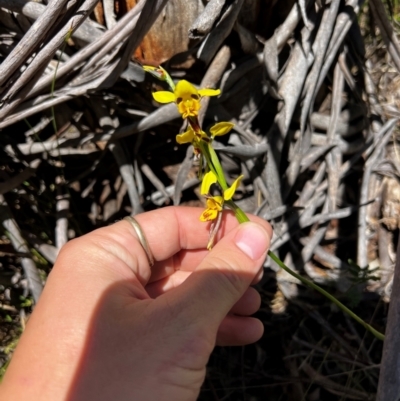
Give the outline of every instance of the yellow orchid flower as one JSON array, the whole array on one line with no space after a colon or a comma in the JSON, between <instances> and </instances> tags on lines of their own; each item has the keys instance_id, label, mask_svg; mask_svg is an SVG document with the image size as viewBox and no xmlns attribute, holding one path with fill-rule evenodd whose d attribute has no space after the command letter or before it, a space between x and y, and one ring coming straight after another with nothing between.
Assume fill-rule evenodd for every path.
<instances>
[{"instance_id":1,"label":"yellow orchid flower","mask_svg":"<svg viewBox=\"0 0 400 401\"><path fill-rule=\"evenodd\" d=\"M216 136L221 136L226 134L230 132L234 125L233 123L225 122L221 122L217 123L210 128L210 131L212 138Z\"/></svg>"},{"instance_id":2,"label":"yellow orchid flower","mask_svg":"<svg viewBox=\"0 0 400 401\"><path fill-rule=\"evenodd\" d=\"M174 102L177 104L178 110L182 117L183 118L193 117L197 116L201 106L200 101L201 97L208 96L216 96L220 94L220 89L203 89L197 90L192 84L185 80L180 80L176 85L174 92L164 91L158 91L153 93L153 98L160 103L169 103Z\"/></svg>"},{"instance_id":3,"label":"yellow orchid flower","mask_svg":"<svg viewBox=\"0 0 400 401\"><path fill-rule=\"evenodd\" d=\"M196 133L193 129L189 124L188 130L176 136L176 140L178 144L192 143L198 141L203 138L208 138L207 134L203 131L200 131L200 133Z\"/></svg>"},{"instance_id":4,"label":"yellow orchid flower","mask_svg":"<svg viewBox=\"0 0 400 401\"><path fill-rule=\"evenodd\" d=\"M243 177L243 174L237 178L229 188L225 190L223 196L208 196L206 202L206 210L202 213L200 217L200 221L209 221L213 220L217 218L219 213L223 208L224 201L230 200L233 196ZM203 195L208 193L211 185L217 182L217 177L211 170L204 176L201 188L201 194Z\"/></svg>"},{"instance_id":5,"label":"yellow orchid flower","mask_svg":"<svg viewBox=\"0 0 400 401\"><path fill-rule=\"evenodd\" d=\"M200 217L200 221L210 221L215 219L218 217L218 213L223 210L223 197L219 196L213 196L215 197L211 197L207 198L206 203L206 210L202 213Z\"/></svg>"}]
</instances>

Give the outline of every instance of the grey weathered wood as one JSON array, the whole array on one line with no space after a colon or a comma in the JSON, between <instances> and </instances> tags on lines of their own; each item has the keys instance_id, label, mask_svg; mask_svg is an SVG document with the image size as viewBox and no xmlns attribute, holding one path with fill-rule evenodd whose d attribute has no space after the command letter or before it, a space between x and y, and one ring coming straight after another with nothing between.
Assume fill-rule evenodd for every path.
<instances>
[{"instance_id":1,"label":"grey weathered wood","mask_svg":"<svg viewBox=\"0 0 400 401\"><path fill-rule=\"evenodd\" d=\"M264 154L268 151L268 144L255 144L254 146L248 145L224 146L216 141L214 141L214 147L217 151L239 156L246 158L250 158L257 157Z\"/></svg>"},{"instance_id":2,"label":"grey weathered wood","mask_svg":"<svg viewBox=\"0 0 400 401\"><path fill-rule=\"evenodd\" d=\"M357 0L349 0L346 4L346 10L338 14L336 21L334 30L325 58L324 63L321 69L320 73L318 77L318 82L315 88L315 93L320 89L321 85L333 63L337 54L345 39L353 23L354 19L356 19L359 9L359 5Z\"/></svg>"},{"instance_id":3,"label":"grey weathered wood","mask_svg":"<svg viewBox=\"0 0 400 401\"><path fill-rule=\"evenodd\" d=\"M326 135L328 144L332 144L337 136L336 130L342 107L344 86L344 75L340 67L339 63L337 63L334 70L333 84L331 108L331 116L328 130ZM332 212L336 209L337 195L340 179L339 173L342 162L342 155L340 147L335 147L326 155L328 182L328 187L329 211Z\"/></svg>"},{"instance_id":4,"label":"grey weathered wood","mask_svg":"<svg viewBox=\"0 0 400 401\"><path fill-rule=\"evenodd\" d=\"M44 96L26 104L26 108L6 118L0 122L0 128L3 128L39 112L72 99L72 98L86 94L89 90L97 88L103 81L103 77L101 76L83 85L68 87L56 92L51 97L51 94ZM18 98L15 102L10 103L11 110L23 99ZM4 113L6 114L10 109L5 107ZM30 85L23 89L27 88L29 92Z\"/></svg>"},{"instance_id":5,"label":"grey weathered wood","mask_svg":"<svg viewBox=\"0 0 400 401\"><path fill-rule=\"evenodd\" d=\"M216 88L217 84L220 80L229 62L231 55L231 49L227 46L223 46L218 52L211 63L204 76L200 85L201 88ZM210 101L210 97L206 97L201 100L202 107L199 112L198 118L201 126L203 122L207 111L207 109Z\"/></svg>"},{"instance_id":6,"label":"grey weathered wood","mask_svg":"<svg viewBox=\"0 0 400 401\"><path fill-rule=\"evenodd\" d=\"M327 222L323 223L319 222L315 224L319 226L315 231L314 229L312 233L309 237L308 242L304 247L301 252L302 262L308 262L311 258L314 252L314 250L320 243L324 237L326 233L328 226ZM322 211L323 213L327 213L329 210L329 200L330 199L326 198Z\"/></svg>"},{"instance_id":7,"label":"grey weathered wood","mask_svg":"<svg viewBox=\"0 0 400 401\"><path fill-rule=\"evenodd\" d=\"M274 35L276 36L276 40L279 52L287 42L290 37L297 26L301 18L301 14L300 5L296 2L293 6L290 12L283 23L276 29ZM306 2L309 3L309 1ZM307 23L310 24L310 22Z\"/></svg>"},{"instance_id":8,"label":"grey weathered wood","mask_svg":"<svg viewBox=\"0 0 400 401\"><path fill-rule=\"evenodd\" d=\"M174 205L179 205L182 191L185 183L187 181L187 177L193 163L193 146L189 146L187 149L185 158L181 164L179 168L176 180L174 191L173 201Z\"/></svg>"},{"instance_id":9,"label":"grey weathered wood","mask_svg":"<svg viewBox=\"0 0 400 401\"><path fill-rule=\"evenodd\" d=\"M37 268L34 261L31 257L29 249L21 233L17 223L13 217L10 209L3 195L0 195L0 220L9 237L11 243L16 252L21 255L21 264L25 275L28 281L28 287L36 304L37 300L38 301L43 289L43 285Z\"/></svg>"},{"instance_id":10,"label":"grey weathered wood","mask_svg":"<svg viewBox=\"0 0 400 401\"><path fill-rule=\"evenodd\" d=\"M114 129L110 129L104 133L98 134L91 134L90 139L93 141L108 141L112 139L116 139L121 138L142 132L178 118L179 114L175 104L171 103L163 106L157 109L146 117L137 122ZM19 144L18 147L19 151L26 155L31 154L35 154L45 152L51 152L58 149L62 151L63 147L70 146L80 146L82 142L81 138L68 140L64 139L43 141L30 144ZM11 146L7 145L6 150L12 154L14 153ZM85 142L88 138L84 138Z\"/></svg>"},{"instance_id":11,"label":"grey weathered wood","mask_svg":"<svg viewBox=\"0 0 400 401\"><path fill-rule=\"evenodd\" d=\"M104 17L107 28L110 29L117 23L116 18L116 16L114 12L114 0L103 0Z\"/></svg>"},{"instance_id":12,"label":"grey weathered wood","mask_svg":"<svg viewBox=\"0 0 400 401\"><path fill-rule=\"evenodd\" d=\"M162 182L152 170L148 164L143 162L143 160L138 156L140 164L140 169L146 177L154 186L165 198L165 199L168 204L168 198L170 198L170 196L167 190Z\"/></svg>"},{"instance_id":13,"label":"grey weathered wood","mask_svg":"<svg viewBox=\"0 0 400 401\"><path fill-rule=\"evenodd\" d=\"M70 205L69 196L68 192L65 190L65 186L62 184L63 178L57 176L56 181L57 188L56 205L56 215L55 238L55 244L57 249L60 250L68 241L68 214Z\"/></svg>"},{"instance_id":14,"label":"grey weathered wood","mask_svg":"<svg viewBox=\"0 0 400 401\"><path fill-rule=\"evenodd\" d=\"M360 205L366 205L368 201L369 191L369 183L373 168L376 164L381 156L384 149L392 134L392 132L396 125L398 119L391 119L384 125L378 135L380 139L379 143L374 148L373 152L366 162L360 190ZM362 268L366 267L368 263L367 256L367 206L361 206L359 210L358 222L357 255L357 265Z\"/></svg>"},{"instance_id":15,"label":"grey weathered wood","mask_svg":"<svg viewBox=\"0 0 400 401\"><path fill-rule=\"evenodd\" d=\"M234 0L227 9L222 16L216 27L211 31L205 39L199 50L198 54L198 58L208 64L214 56L218 49L229 34L231 32L241 8L244 0Z\"/></svg>"},{"instance_id":16,"label":"grey weathered wood","mask_svg":"<svg viewBox=\"0 0 400 401\"><path fill-rule=\"evenodd\" d=\"M312 68L308 75L303 92L305 96L303 103L301 115L301 130L303 133L309 115L311 114L315 96L317 82L327 49L331 38L334 25L341 1L339 0L333 0L324 4L326 8L325 10L313 45L312 45L315 58Z\"/></svg>"},{"instance_id":17,"label":"grey weathered wood","mask_svg":"<svg viewBox=\"0 0 400 401\"><path fill-rule=\"evenodd\" d=\"M160 206L162 205L174 194L175 190L175 185L171 185L165 188L167 192L168 196L169 197L165 197L160 191L157 191L151 194L150 198L152 202L156 205ZM199 182L198 178L189 178L183 185L182 190L185 190L192 187L196 186L200 183Z\"/></svg>"},{"instance_id":18,"label":"grey weathered wood","mask_svg":"<svg viewBox=\"0 0 400 401\"><path fill-rule=\"evenodd\" d=\"M11 11L21 14L31 19L35 20L41 16L46 11L46 6L37 2L33 1L21 0L0 0L0 7L4 8ZM89 19L86 19L83 23L77 30L72 33L72 37L76 39L80 40L86 43L90 43L98 38L102 35L103 29L100 25Z\"/></svg>"},{"instance_id":19,"label":"grey weathered wood","mask_svg":"<svg viewBox=\"0 0 400 401\"><path fill-rule=\"evenodd\" d=\"M208 34L211 30L215 22L220 15L223 7L225 4L225 0L210 0L203 11L196 19L192 25L189 29L189 37L192 39L196 39L201 38Z\"/></svg>"},{"instance_id":20,"label":"grey weathered wood","mask_svg":"<svg viewBox=\"0 0 400 401\"><path fill-rule=\"evenodd\" d=\"M31 88L33 84L39 77L38 73L42 72L47 64L52 58L57 50L62 46L71 31L73 31L90 15L98 0L86 0L79 8L76 13L55 35L38 53L36 56L24 71L16 82L3 94L2 99L5 103L2 109L0 109L0 119L3 119L12 112L12 110L20 103L18 102L9 103L18 93L20 90L19 96L22 100L26 94Z\"/></svg>"},{"instance_id":21,"label":"grey weathered wood","mask_svg":"<svg viewBox=\"0 0 400 401\"><path fill-rule=\"evenodd\" d=\"M119 78L128 65L132 55L154 23L166 5L169 0L155 0L153 1L141 0L146 2L145 3L141 12L137 23L133 29L131 34L127 39L126 44L121 55L118 56L115 67L108 70L109 74L101 86L105 88L111 87Z\"/></svg>"},{"instance_id":22,"label":"grey weathered wood","mask_svg":"<svg viewBox=\"0 0 400 401\"><path fill-rule=\"evenodd\" d=\"M93 55L101 49L103 50L103 55L107 53L104 50L107 45L107 52L116 46L121 43L123 39L130 35L137 22L137 18L144 6L144 1L140 2L122 18L118 22L113 28L105 32L91 43L76 53L66 62L60 65L56 74L49 74L41 78L30 92L28 98L33 96L45 88L50 86L51 82L55 79L57 81L68 73L84 65L87 59ZM134 24L128 24L131 20Z\"/></svg>"},{"instance_id":23,"label":"grey weathered wood","mask_svg":"<svg viewBox=\"0 0 400 401\"><path fill-rule=\"evenodd\" d=\"M26 34L24 36L18 43L7 57L0 65L0 88L27 59L32 56L32 52L38 47L45 37L47 33L52 27L56 21L58 16L62 13L68 0L54 0L49 2L44 11L33 24Z\"/></svg>"},{"instance_id":24,"label":"grey weathered wood","mask_svg":"<svg viewBox=\"0 0 400 401\"><path fill-rule=\"evenodd\" d=\"M388 19L384 5L381 0L371 0L370 6L374 19L377 23L383 39L385 43L389 53L396 67L398 72L400 72L400 43L393 28Z\"/></svg>"},{"instance_id":25,"label":"grey weathered wood","mask_svg":"<svg viewBox=\"0 0 400 401\"><path fill-rule=\"evenodd\" d=\"M110 149L118 164L120 171L121 176L126 184L128 189L128 193L132 208L132 214L135 215L139 213L143 212L143 208L142 208L134 177L133 168L132 163L129 161L121 144L120 141L117 140L109 144L109 149Z\"/></svg>"},{"instance_id":26,"label":"grey weathered wood","mask_svg":"<svg viewBox=\"0 0 400 401\"><path fill-rule=\"evenodd\" d=\"M146 2L142 1L132 9L116 24L107 32L105 33L103 38L96 44L90 45L90 54L94 55L84 66L83 70L87 70L91 68L107 54L117 47L120 47L127 38L131 35L133 30L136 26L140 15ZM87 58L89 54L88 49L84 49Z\"/></svg>"}]
</instances>

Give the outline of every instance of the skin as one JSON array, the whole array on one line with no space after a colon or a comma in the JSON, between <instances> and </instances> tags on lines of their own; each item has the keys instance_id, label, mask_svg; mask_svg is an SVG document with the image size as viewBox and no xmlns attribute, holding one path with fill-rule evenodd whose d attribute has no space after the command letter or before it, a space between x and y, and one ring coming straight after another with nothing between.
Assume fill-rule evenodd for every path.
<instances>
[{"instance_id":1,"label":"skin","mask_svg":"<svg viewBox=\"0 0 400 401\"><path fill-rule=\"evenodd\" d=\"M130 222L122 221L73 240L63 247L48 279L43 293L28 322L0 388L1 401L88 400L196 400L205 376L206 363L215 345L245 345L256 341L262 336L263 327L260 321L250 316L260 307L260 295L250 286L261 278L262 268L272 233L270 225L257 217L251 216L252 222L239 225L232 214L225 212L218 242L210 252L205 249L208 238L209 225L198 220L203 209L184 207L169 207L135 216L144 231L156 260L155 265L150 269L146 255Z\"/></svg>"}]
</instances>

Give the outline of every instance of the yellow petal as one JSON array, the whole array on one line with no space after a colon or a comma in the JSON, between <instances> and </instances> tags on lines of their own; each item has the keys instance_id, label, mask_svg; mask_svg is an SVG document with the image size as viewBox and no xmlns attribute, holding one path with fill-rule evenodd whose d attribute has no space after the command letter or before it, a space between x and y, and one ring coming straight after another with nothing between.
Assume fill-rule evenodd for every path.
<instances>
[{"instance_id":1,"label":"yellow petal","mask_svg":"<svg viewBox=\"0 0 400 401\"><path fill-rule=\"evenodd\" d=\"M217 210L207 209L201 214L200 219L200 221L206 222L204 221L210 221L216 219L218 215L218 211Z\"/></svg>"},{"instance_id":2,"label":"yellow petal","mask_svg":"<svg viewBox=\"0 0 400 401\"><path fill-rule=\"evenodd\" d=\"M192 84L185 80L180 80L177 84L175 88L174 94L176 99L177 104L179 104L182 100L186 101L187 100L199 100L200 96L197 90Z\"/></svg>"},{"instance_id":3,"label":"yellow petal","mask_svg":"<svg viewBox=\"0 0 400 401\"><path fill-rule=\"evenodd\" d=\"M161 103L168 103L175 102L175 96L172 92L166 91L157 91L152 94L154 99L158 102Z\"/></svg>"},{"instance_id":4,"label":"yellow petal","mask_svg":"<svg viewBox=\"0 0 400 401\"><path fill-rule=\"evenodd\" d=\"M147 65L143 65L142 68L147 72L151 72L149 73L155 72L160 69L158 68L160 67L156 67Z\"/></svg>"},{"instance_id":5,"label":"yellow petal","mask_svg":"<svg viewBox=\"0 0 400 401\"><path fill-rule=\"evenodd\" d=\"M178 108L178 112L182 115L182 118L187 118L191 116L193 116L193 117L198 115L198 111L200 108L200 102L197 100L192 99L184 100L178 100L182 98L178 98L176 102L180 101L177 105Z\"/></svg>"},{"instance_id":6,"label":"yellow petal","mask_svg":"<svg viewBox=\"0 0 400 401\"><path fill-rule=\"evenodd\" d=\"M243 175L242 175L238 177L228 189L224 191L224 200L230 200L233 196L238 186L239 186L240 182L243 177Z\"/></svg>"},{"instance_id":7,"label":"yellow petal","mask_svg":"<svg viewBox=\"0 0 400 401\"><path fill-rule=\"evenodd\" d=\"M195 133L196 138L199 140L204 138L208 139L209 138L207 134L203 131L201 130L199 134L199 132Z\"/></svg>"},{"instance_id":8,"label":"yellow petal","mask_svg":"<svg viewBox=\"0 0 400 401\"><path fill-rule=\"evenodd\" d=\"M224 200L222 196L215 196L213 197L209 197L206 202L208 210L209 209L220 211L222 210L223 202Z\"/></svg>"},{"instance_id":9,"label":"yellow petal","mask_svg":"<svg viewBox=\"0 0 400 401\"><path fill-rule=\"evenodd\" d=\"M198 92L202 97L207 96L217 96L222 92L218 89L202 89L198 90Z\"/></svg>"},{"instance_id":10,"label":"yellow petal","mask_svg":"<svg viewBox=\"0 0 400 401\"><path fill-rule=\"evenodd\" d=\"M176 136L176 140L178 144L191 143L194 139L194 132L192 128L190 127L187 131L181 134L179 134Z\"/></svg>"},{"instance_id":11,"label":"yellow petal","mask_svg":"<svg viewBox=\"0 0 400 401\"><path fill-rule=\"evenodd\" d=\"M214 136L219 136L227 134L233 128L234 124L229 122L219 122L210 128L210 132L214 138Z\"/></svg>"},{"instance_id":12,"label":"yellow petal","mask_svg":"<svg viewBox=\"0 0 400 401\"><path fill-rule=\"evenodd\" d=\"M210 171L204 175L201 186L201 195L205 195L209 193L209 188L210 190L211 185L217 182L217 178L215 174L211 171Z\"/></svg>"}]
</instances>

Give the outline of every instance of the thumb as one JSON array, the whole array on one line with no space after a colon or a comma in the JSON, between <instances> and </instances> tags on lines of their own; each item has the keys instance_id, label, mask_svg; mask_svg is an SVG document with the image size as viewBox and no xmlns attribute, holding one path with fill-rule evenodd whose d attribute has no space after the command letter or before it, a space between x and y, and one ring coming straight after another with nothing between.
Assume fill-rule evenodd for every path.
<instances>
[{"instance_id":1,"label":"thumb","mask_svg":"<svg viewBox=\"0 0 400 401\"><path fill-rule=\"evenodd\" d=\"M250 285L257 274L265 259L270 242L270 237L267 231L261 225L251 222L241 224L221 239L184 283L176 289L181 293L174 299L179 299L182 304L180 310L191 319L195 318L198 324L213 325L216 330L231 308L241 297Z\"/></svg>"}]
</instances>

